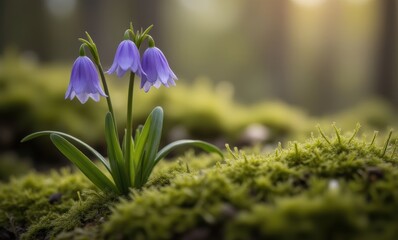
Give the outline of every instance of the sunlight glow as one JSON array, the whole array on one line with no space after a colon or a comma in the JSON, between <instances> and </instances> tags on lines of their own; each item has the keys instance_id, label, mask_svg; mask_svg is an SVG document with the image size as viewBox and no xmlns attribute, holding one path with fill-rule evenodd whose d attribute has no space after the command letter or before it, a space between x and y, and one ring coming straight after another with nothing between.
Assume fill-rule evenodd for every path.
<instances>
[{"instance_id":1,"label":"sunlight glow","mask_svg":"<svg viewBox=\"0 0 398 240\"><path fill-rule=\"evenodd\" d=\"M231 27L235 24L241 12L241 7L244 1L240 0L179 0L180 4L186 9L185 13L188 14L190 19L195 19L196 23L200 25L208 30L212 30L217 31Z\"/></svg>"},{"instance_id":2,"label":"sunlight glow","mask_svg":"<svg viewBox=\"0 0 398 240\"><path fill-rule=\"evenodd\" d=\"M307 7L315 7L321 5L321 4L326 2L328 0L290 0L293 2L299 5Z\"/></svg>"},{"instance_id":3,"label":"sunlight glow","mask_svg":"<svg viewBox=\"0 0 398 240\"><path fill-rule=\"evenodd\" d=\"M348 3L361 5L362 4L366 4L370 2L370 0L346 0Z\"/></svg>"}]
</instances>

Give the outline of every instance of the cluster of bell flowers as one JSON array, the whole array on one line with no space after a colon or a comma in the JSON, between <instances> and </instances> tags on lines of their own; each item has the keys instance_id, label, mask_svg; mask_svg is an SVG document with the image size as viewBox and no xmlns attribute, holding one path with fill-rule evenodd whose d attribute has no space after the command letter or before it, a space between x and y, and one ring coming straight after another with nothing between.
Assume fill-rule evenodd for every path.
<instances>
[{"instance_id":1,"label":"cluster of bell flowers","mask_svg":"<svg viewBox=\"0 0 398 240\"><path fill-rule=\"evenodd\" d=\"M167 87L175 85L176 76L171 69L165 56L161 50L155 46L154 40L149 35L148 46L141 59L139 49L132 40L126 39L121 42L118 47L111 68L105 73L110 74L116 73L117 77L121 77L127 72L132 72L141 78L141 87L147 93L153 85L156 89L163 85ZM75 61L73 65L69 84L64 98L72 100L76 96L79 101L84 104L90 98L99 102L100 96L107 97L106 93L101 89L99 76L94 64L86 55L84 49L84 44L80 50L80 55Z\"/></svg>"},{"instance_id":2,"label":"cluster of bell flowers","mask_svg":"<svg viewBox=\"0 0 398 240\"><path fill-rule=\"evenodd\" d=\"M93 148L78 138L63 132L49 130L32 133L24 138L23 142L42 136L49 135L51 140L58 150L74 164L100 189L106 192L110 191L120 195L128 195L130 188L140 188L145 185L158 162L174 149L185 146L198 147L208 152L213 152L223 157L221 150L217 147L204 141L184 139L170 143L159 150L163 124L163 109L159 106L154 108L143 125L138 126L133 135L133 103L134 81L136 75L141 78L141 87L147 93L153 85L156 89L163 85L167 87L175 84L176 76L171 69L162 51L156 47L153 38L148 34L152 27L134 33L132 23L130 29L126 30L123 40L117 48L113 63L109 70L104 72L96 45L88 33L86 31L87 39L80 38L81 43L79 56L73 65L69 85L64 98L73 100L75 96L83 105L90 97L95 101L99 101L101 96L106 98L109 111L105 117L105 139L107 147L108 160ZM128 72L130 76L127 101L127 115L126 124L122 142L119 138L119 130L116 123L110 93L104 73L111 74L116 73L117 77L122 77ZM82 147L89 151L103 164L110 175L111 179L105 174L75 145ZM143 40L148 40L148 46L141 59L139 48ZM89 49L93 60L86 56L85 48Z\"/></svg>"}]
</instances>

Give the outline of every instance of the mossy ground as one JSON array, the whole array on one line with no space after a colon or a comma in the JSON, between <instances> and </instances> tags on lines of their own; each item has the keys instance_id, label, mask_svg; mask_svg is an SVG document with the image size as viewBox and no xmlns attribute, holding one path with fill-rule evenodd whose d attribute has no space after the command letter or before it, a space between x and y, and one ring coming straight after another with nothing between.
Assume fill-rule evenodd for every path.
<instances>
[{"instance_id":1,"label":"mossy ground","mask_svg":"<svg viewBox=\"0 0 398 240\"><path fill-rule=\"evenodd\" d=\"M371 136L357 138L353 132L343 135L339 133L333 137L312 137L301 143L290 143L271 152L263 152L260 147L242 150L228 150L224 161L212 155L195 155L188 153L172 162L163 161L156 169L150 181L144 189L134 191L127 199L99 193L80 173L73 173L68 170L46 174L33 173L0 185L0 235L25 239L191 239L376 239L394 239L398 234L398 157L398 151L393 140L373 142Z\"/></svg>"},{"instance_id":2,"label":"mossy ground","mask_svg":"<svg viewBox=\"0 0 398 240\"><path fill-rule=\"evenodd\" d=\"M69 170L65 169L58 172L54 171L48 174L31 173L23 177L17 179L15 178L11 179L9 183L0 185L0 216L1 236L5 236L19 238L35 230L35 237L39 238L48 235L51 231L52 224L73 209L79 201L78 192L89 191L93 191L94 188L86 178L80 174L73 173ZM72 228L76 226L75 223Z\"/></svg>"}]
</instances>

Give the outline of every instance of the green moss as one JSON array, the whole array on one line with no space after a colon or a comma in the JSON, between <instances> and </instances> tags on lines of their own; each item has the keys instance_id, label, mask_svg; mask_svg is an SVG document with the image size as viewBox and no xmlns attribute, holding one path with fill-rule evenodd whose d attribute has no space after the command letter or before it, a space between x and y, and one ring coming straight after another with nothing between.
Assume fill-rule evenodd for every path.
<instances>
[{"instance_id":1,"label":"green moss","mask_svg":"<svg viewBox=\"0 0 398 240\"><path fill-rule=\"evenodd\" d=\"M219 155L215 154L210 155L206 154L197 155L195 156L193 151L187 151L183 157L179 157L176 161L171 162L166 160L160 161L154 170L150 178L148 183L146 184L146 188L158 188L170 185L173 180L180 175L199 171L213 167L218 163L220 159Z\"/></svg>"},{"instance_id":2,"label":"green moss","mask_svg":"<svg viewBox=\"0 0 398 240\"><path fill-rule=\"evenodd\" d=\"M225 234L225 239L255 239L260 236L265 239L324 239L327 235L327 239L364 239L360 238L369 223L366 213L362 211L366 205L360 197L353 195L346 194L342 195L338 194L328 193L317 197L310 197L302 195L289 198L281 198L273 204L254 204L249 210L238 215L231 223L226 225Z\"/></svg>"},{"instance_id":3,"label":"green moss","mask_svg":"<svg viewBox=\"0 0 398 240\"><path fill-rule=\"evenodd\" d=\"M12 178L8 184L0 184L0 225L18 237L23 233L31 226L40 222L44 218L50 218L54 219L68 211L75 203L78 197L76 192L94 188L82 174L72 174L69 170L65 169L60 172L54 171L47 175L34 173L31 173L21 178Z\"/></svg>"},{"instance_id":4,"label":"green moss","mask_svg":"<svg viewBox=\"0 0 398 240\"><path fill-rule=\"evenodd\" d=\"M99 234L99 227L106 219L110 212L110 208L117 199L115 196L98 194L93 192L81 196L83 197L77 202L75 201L73 205L62 214L58 214L50 213L42 218L37 222L32 224L29 228L27 232L22 235L22 239L30 239L53 238L57 236L58 239L62 239L81 238L85 237L91 239L97 239ZM74 230L79 229L79 232Z\"/></svg>"},{"instance_id":5,"label":"green moss","mask_svg":"<svg viewBox=\"0 0 398 240\"><path fill-rule=\"evenodd\" d=\"M271 153L230 152L230 156L226 161L201 170L182 171L164 187L154 187L132 194L132 201L126 201L118 204L109 219L104 225L104 236L111 239L218 239L222 238L229 239L319 239L327 235L332 239L372 239L376 236L381 239L392 239L398 232L395 227L398 222L398 218L395 213L398 209L398 154L394 153L392 143L384 153L384 146L378 147L370 144L371 139L358 139L350 133L345 136L312 138L301 144L291 143L284 149L280 147ZM196 160L182 158L181 161L192 162Z\"/></svg>"},{"instance_id":6,"label":"green moss","mask_svg":"<svg viewBox=\"0 0 398 240\"><path fill-rule=\"evenodd\" d=\"M43 239L47 238L68 239L98 239L101 235L100 227L102 223L106 221L111 212L110 208L120 200L117 197L112 195L99 193L97 189L80 173L73 173L68 169L64 169L59 172L54 171L49 174L44 174L32 173L20 178L11 178L9 183L0 184L0 224L3 228L2 231L6 231L13 236L23 239ZM213 165L219 156L200 155L197 160L189 166L181 160L173 163L161 162L155 171L151 181L147 184L147 188L156 188L169 185L171 180L178 175L188 171ZM185 157L192 157L194 152L188 152Z\"/></svg>"},{"instance_id":7,"label":"green moss","mask_svg":"<svg viewBox=\"0 0 398 240\"><path fill-rule=\"evenodd\" d=\"M343 135L337 130L338 135L313 137L302 143L290 142L283 149L280 145L272 152L263 152L258 148L249 148L244 151L228 150L226 159L221 161L218 156L205 154L196 156L191 151L172 162L163 161L159 164L149 182L143 189L134 191L128 199L98 193L92 184L81 174L65 170L43 174L32 173L20 178L12 178L9 183L0 185L0 220L1 230L22 239L192 239L319 239L327 236L331 239L393 239L398 233L396 229L398 205L398 154L392 141L377 144L372 142L372 138L357 138L353 132ZM57 193L63 194L59 201L49 201Z\"/></svg>"}]
</instances>

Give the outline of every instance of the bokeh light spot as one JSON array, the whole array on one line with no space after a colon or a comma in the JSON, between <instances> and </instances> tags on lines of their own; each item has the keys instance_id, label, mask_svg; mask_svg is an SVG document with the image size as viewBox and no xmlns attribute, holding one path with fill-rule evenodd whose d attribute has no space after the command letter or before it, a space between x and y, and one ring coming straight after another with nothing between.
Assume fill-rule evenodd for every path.
<instances>
[{"instance_id":1,"label":"bokeh light spot","mask_svg":"<svg viewBox=\"0 0 398 240\"><path fill-rule=\"evenodd\" d=\"M72 13L76 6L76 0L46 0L46 6L48 10L53 16L61 18L69 15Z\"/></svg>"}]
</instances>

